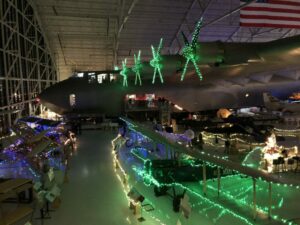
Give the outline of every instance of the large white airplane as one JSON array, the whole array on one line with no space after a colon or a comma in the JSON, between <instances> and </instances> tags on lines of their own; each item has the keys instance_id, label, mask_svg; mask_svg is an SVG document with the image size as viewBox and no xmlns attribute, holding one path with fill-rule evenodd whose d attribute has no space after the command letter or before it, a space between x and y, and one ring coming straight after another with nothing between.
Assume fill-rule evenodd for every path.
<instances>
[{"instance_id":1,"label":"large white airplane","mask_svg":"<svg viewBox=\"0 0 300 225\"><path fill-rule=\"evenodd\" d=\"M282 101L280 100L268 93L263 93L263 100L266 108L273 111L279 111L289 113L300 113L300 102L288 102Z\"/></svg>"}]
</instances>

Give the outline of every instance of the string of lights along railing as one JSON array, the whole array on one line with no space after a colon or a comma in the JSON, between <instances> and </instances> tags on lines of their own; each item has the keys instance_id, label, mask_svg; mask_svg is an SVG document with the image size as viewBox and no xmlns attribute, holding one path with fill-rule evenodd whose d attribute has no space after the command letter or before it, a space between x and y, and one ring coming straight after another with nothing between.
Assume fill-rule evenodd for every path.
<instances>
[{"instance_id":1,"label":"string of lights along railing","mask_svg":"<svg viewBox=\"0 0 300 225\"><path fill-rule=\"evenodd\" d=\"M223 211L238 219L243 221L246 224L251 225L255 225L251 222L245 217L236 213L232 210L223 206L220 204L212 200L198 192L194 191L180 183L175 182L170 184L168 183L161 183L156 180L152 175L147 173L146 171L133 167L133 169L136 173L139 176L143 178L145 185L150 185L152 184L159 187L165 186L166 187L178 187L184 190L186 190L190 193L196 196L205 202L213 207L217 208L221 210L221 212Z\"/></svg>"},{"instance_id":2,"label":"string of lights along railing","mask_svg":"<svg viewBox=\"0 0 300 225\"><path fill-rule=\"evenodd\" d=\"M130 184L122 179L118 173L119 170L123 176L126 180L127 175L125 171L121 165L114 151L115 147L115 141L121 136L119 136L113 140L112 143L113 146L112 151L114 162L115 168L115 172L119 180L122 185L125 195L129 202L133 204L135 204L128 196L127 194L131 188ZM216 222L224 215L228 212L228 213L233 215L238 219L239 219L243 220L246 224L251 225L253 225L253 223L249 222L247 219L242 217L230 210L225 208L222 208L222 206L218 204L213 201L211 201L207 198L203 196L198 193L194 192L195 193L200 197L201 195L202 202L210 205L208 208L216 207L221 209L221 211L216 218L212 219ZM159 219L150 213L150 214L149 215L150 217L160 224L165 224ZM145 180L145 185L149 186L152 185ZM147 162L151 163L151 161L145 160L145 162ZM150 174L148 175L152 177L152 173L148 173ZM207 218L209 217L206 213L205 215ZM133 169L137 170L136 166ZM202 210L203 213L205 213L205 210ZM158 182L155 184L160 185ZM146 211L146 213L149 213L149 212ZM141 160L143 160L142 157ZM148 181L151 182L151 180Z\"/></svg>"},{"instance_id":3,"label":"string of lights along railing","mask_svg":"<svg viewBox=\"0 0 300 225\"><path fill-rule=\"evenodd\" d=\"M247 224L252 225L253 223L248 220L245 216L243 216L224 206L220 203L218 203L200 193L200 192L193 190L189 187L177 182L169 183L164 183L160 182L153 177L151 170L149 172L143 169L138 168L134 166L132 168L136 173L139 176L143 179L145 185L148 186L154 185L158 187L179 187L200 198L201 200L206 202L214 207L221 209L223 215L228 213L229 214L241 220ZM230 194L223 191L220 192L223 194L228 198L234 201L238 204L245 206L251 206L251 203L247 202L244 198L240 200ZM280 215L273 215L275 214L271 215L272 219L282 222L284 224L292 225L296 225L295 223L279 216ZM263 207L258 207L257 205L257 210L266 214L267 214L267 210ZM209 185L207 187L213 190L218 190L213 187L214 186ZM240 189L240 193L244 191L245 191L245 187L241 187ZM277 207L281 207L279 206L283 203L279 203ZM262 187L260 190L263 191ZM237 175L232 175L235 176ZM252 191L252 186L251 189Z\"/></svg>"},{"instance_id":4,"label":"string of lights along railing","mask_svg":"<svg viewBox=\"0 0 300 225\"><path fill-rule=\"evenodd\" d=\"M251 182L249 185L249 179L252 183L252 178L246 178L241 176L241 174L235 174L233 175L229 175L223 178L222 180L236 180L237 178L239 184L239 188L235 188L230 191L220 191L222 195L229 199L234 201L240 205L249 206L249 202L247 202L245 197L241 195L244 195L253 190L252 189ZM134 156L143 161L144 165L143 173L136 173L139 175L144 174L148 175L142 176L144 181L145 185L150 186L153 184L159 186L165 186L169 184L159 182L153 177L151 168L152 164L151 160L141 157L137 152L138 148L132 148L130 151ZM186 158L182 160L188 164L193 167L198 167L203 166L203 163L197 164L195 163L195 159L191 158ZM272 217L274 219L289 224L287 219L282 218L278 215L273 214ZM272 206L272 209L281 208L283 204L283 197L281 197L277 204ZM263 213L268 214L268 206L263 207L257 206L257 210ZM260 191L268 190L262 186L267 183L262 181L260 185L257 189ZM219 191L211 184L207 184L208 188L214 191ZM133 170L137 171L141 169L133 166ZM214 168L215 166L208 164L208 166ZM203 185L202 180L198 183ZM208 180L214 181L214 179L210 179ZM176 182L172 183L172 184L176 185ZM224 210L222 215L226 213ZM244 184L243 181L247 181Z\"/></svg>"},{"instance_id":5,"label":"string of lights along railing","mask_svg":"<svg viewBox=\"0 0 300 225\"><path fill-rule=\"evenodd\" d=\"M134 124L127 119L120 117L120 119L126 123L128 127L128 129L134 132L135 132L140 135L144 138L148 140L154 141L151 138L144 134L140 131L137 130L138 126L139 125ZM199 153L204 155L218 159L228 160L228 157L224 156L217 155L202 151L199 151ZM299 189L300 189L300 185L296 184L284 184L270 181L271 184L279 186L288 187L286 186L293 187ZM239 171L232 169L233 172L240 173ZM264 180L260 177L256 179L258 179L259 180Z\"/></svg>"},{"instance_id":6,"label":"string of lights along railing","mask_svg":"<svg viewBox=\"0 0 300 225\"><path fill-rule=\"evenodd\" d=\"M116 175L122 186L124 194L127 199L127 201L133 204L137 204L133 201L132 201L128 195L128 193L132 187L130 186L129 182L125 181L128 176L123 168L120 163L115 152L116 147L115 142L122 136L118 135L115 139L112 140L112 150L113 160L114 170ZM146 213L154 220L158 223L156 224L165 225L160 219L154 216L154 215L147 211L143 211ZM131 222L129 221L128 221L129 223ZM122 178L123 176L123 180ZM151 205L153 205L152 203Z\"/></svg>"},{"instance_id":7,"label":"string of lights along railing","mask_svg":"<svg viewBox=\"0 0 300 225\"><path fill-rule=\"evenodd\" d=\"M142 176L144 181L146 181L144 185L150 185L152 184L160 186L169 185L173 185L182 187L186 189L188 189L188 188L181 184L179 184L175 182L171 184L160 183L153 177L152 176L151 169L150 171L146 171L136 167L132 167L137 174L138 175ZM291 188L295 190L300 188L299 185L295 185L291 184L290 185L286 184L282 184L270 182L273 186L283 188ZM141 135L149 140L153 140L152 139L143 134L139 131L138 131L133 128L137 128L137 125L133 124L128 121L124 119L123 119L128 125L130 129L131 130L138 133L140 135ZM284 218L282 218L278 215L272 214L272 218L285 224L290 224L288 225L294 224L294 223ZM283 202L283 198L282 197L277 206L273 204L272 208L279 208L282 206ZM265 213L267 212L267 208L265 207L258 207L258 210ZM242 199L241 199L237 202L241 204L246 204L246 202ZM262 180L264 179L258 178L257 180L266 184L269 183ZM248 191L244 187L240 189L239 193L242 193L242 191ZM152 163L151 162L145 159L143 159L139 156L141 160L145 162ZM267 190L264 188L258 188L258 190ZM232 196L231 195L231 194L227 192L228 197ZM241 176L243 175L239 173L240 177ZM134 154L134 151L130 152ZM196 166L200 166L198 165L193 165ZM193 164L192 161L191 164ZM237 172L239 171L234 171Z\"/></svg>"},{"instance_id":8,"label":"string of lights along railing","mask_svg":"<svg viewBox=\"0 0 300 225\"><path fill-rule=\"evenodd\" d=\"M163 185L171 185L169 184L163 184L154 179L152 175L152 170L150 170L146 171L136 167L132 168L136 171L138 175L142 175L143 173L143 179L145 183L145 185L149 186L152 184L160 186ZM131 149L130 152L138 158L144 162L144 166L148 162L149 166L143 168L151 168L151 161L142 157L135 152L134 150L139 150L137 149ZM286 224L294 224L285 219L280 217L277 215L273 215L272 218L280 221ZM245 189L245 185L239 189L237 193L246 193L250 191L249 184ZM224 191L223 194L230 199L234 199L236 202L236 200L233 196L233 194L227 191ZM213 220L216 221L221 217L226 214L228 209L224 208L226 209L222 209L222 210L218 217ZM238 199L237 202L238 203L242 205L249 205L243 197L242 199ZM273 210L275 207L280 209L283 203L283 199L282 197L277 206L272 206ZM265 207L258 207L258 210L264 213L267 213L267 208ZM192 166L196 166L198 167L200 165L195 165L193 160L190 160ZM236 177L240 178L236 175L231 175L233 176L229 176L226 178L232 178ZM212 185L208 185L208 188L215 190L215 189ZM258 188L258 190L263 191L264 189L262 188ZM178 185L175 181L172 185ZM237 190L233 190L233 192L235 191ZM283 186L287 187L286 185ZM239 197L235 195L234 195L234 196Z\"/></svg>"}]
</instances>

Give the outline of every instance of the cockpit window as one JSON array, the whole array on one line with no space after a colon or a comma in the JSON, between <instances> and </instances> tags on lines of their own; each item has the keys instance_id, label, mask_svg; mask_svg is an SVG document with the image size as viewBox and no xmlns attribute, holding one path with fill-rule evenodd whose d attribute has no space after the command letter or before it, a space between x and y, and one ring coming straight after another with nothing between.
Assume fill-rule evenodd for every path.
<instances>
[{"instance_id":1,"label":"cockpit window","mask_svg":"<svg viewBox=\"0 0 300 225\"><path fill-rule=\"evenodd\" d=\"M76 95L74 94L70 94L69 97L69 102L71 107L75 107L76 103Z\"/></svg>"},{"instance_id":2,"label":"cockpit window","mask_svg":"<svg viewBox=\"0 0 300 225\"><path fill-rule=\"evenodd\" d=\"M103 81L107 78L107 74L105 73L101 73L103 74L98 74L97 76L97 80L99 84L103 83Z\"/></svg>"},{"instance_id":3,"label":"cockpit window","mask_svg":"<svg viewBox=\"0 0 300 225\"><path fill-rule=\"evenodd\" d=\"M114 82L118 80L118 73L113 71L106 71L100 72L98 71L92 72L88 71L90 72L75 72L73 75L73 77L83 78L87 79L88 83L96 83L100 84L107 83L116 83Z\"/></svg>"}]
</instances>

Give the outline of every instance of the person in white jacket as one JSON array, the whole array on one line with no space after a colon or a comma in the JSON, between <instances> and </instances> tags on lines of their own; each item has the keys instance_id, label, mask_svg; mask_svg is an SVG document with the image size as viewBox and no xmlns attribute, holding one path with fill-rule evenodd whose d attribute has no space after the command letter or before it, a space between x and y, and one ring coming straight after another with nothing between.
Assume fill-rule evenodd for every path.
<instances>
[{"instance_id":1,"label":"person in white jacket","mask_svg":"<svg viewBox=\"0 0 300 225\"><path fill-rule=\"evenodd\" d=\"M190 128L192 127L188 127L188 129L184 132L184 136L188 139L187 143L187 147L192 147L192 139L194 139L195 135L194 131Z\"/></svg>"}]
</instances>

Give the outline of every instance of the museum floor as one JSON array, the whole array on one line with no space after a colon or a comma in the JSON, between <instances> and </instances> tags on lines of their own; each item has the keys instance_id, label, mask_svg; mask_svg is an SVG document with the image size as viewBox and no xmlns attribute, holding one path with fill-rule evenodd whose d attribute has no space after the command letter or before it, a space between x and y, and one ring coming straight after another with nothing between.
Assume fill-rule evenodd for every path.
<instances>
[{"instance_id":1,"label":"museum floor","mask_svg":"<svg viewBox=\"0 0 300 225\"><path fill-rule=\"evenodd\" d=\"M128 203L125 196L120 183L114 173L111 154L111 139L115 137L115 133L99 131L85 131L79 137L77 153L72 158L68 175L68 182L64 184L61 198L62 200L60 207L55 211L51 213L51 219L42 221L38 220L33 220L34 225L44 224L45 225L95 225L104 224L111 225L134 224L134 220L128 207ZM147 225L146 221L142 223Z\"/></svg>"},{"instance_id":2,"label":"museum floor","mask_svg":"<svg viewBox=\"0 0 300 225\"><path fill-rule=\"evenodd\" d=\"M143 190L146 198L153 206L156 209L150 213L143 212L144 222L138 222L129 208L128 203L121 184L114 171L112 152L111 141L116 136L116 132L94 130L92 131L85 131L79 137L77 150L71 160L70 167L67 174L67 182L63 185L61 199L61 204L59 208L50 214L51 218L44 221L33 219L32 225L98 225L102 224L106 225L141 224L145 225L168 224L175 224L180 214L172 212L171 202L171 198L167 196L155 199L152 187L144 187L141 180L137 180L134 185ZM190 184L187 186L197 192L197 196L190 194L191 202L199 202L193 205L193 213L187 222L181 224L198 224L199 220L204 225L220 224L224 225L231 224L235 221L236 224L273 224L283 224L273 220L270 221L261 215L257 221L251 220L251 207L245 205L251 204L252 183L250 179L243 178L239 176L232 176L222 179L222 184L224 191L221 198L217 199L215 190L217 185L213 179L208 181L209 194L205 198L201 194L201 184ZM300 193L296 189L288 187L281 187L274 186L273 210L274 214L279 214L280 218L297 218L298 213L297 206ZM266 196L264 184L258 183L259 206L263 209L266 205ZM246 218L240 221L240 217L235 215L236 212ZM233 198L237 199L235 205L231 202ZM228 207L227 211L222 206ZM160 217L160 221L154 221ZM38 217L38 210L35 216Z\"/></svg>"}]
</instances>

